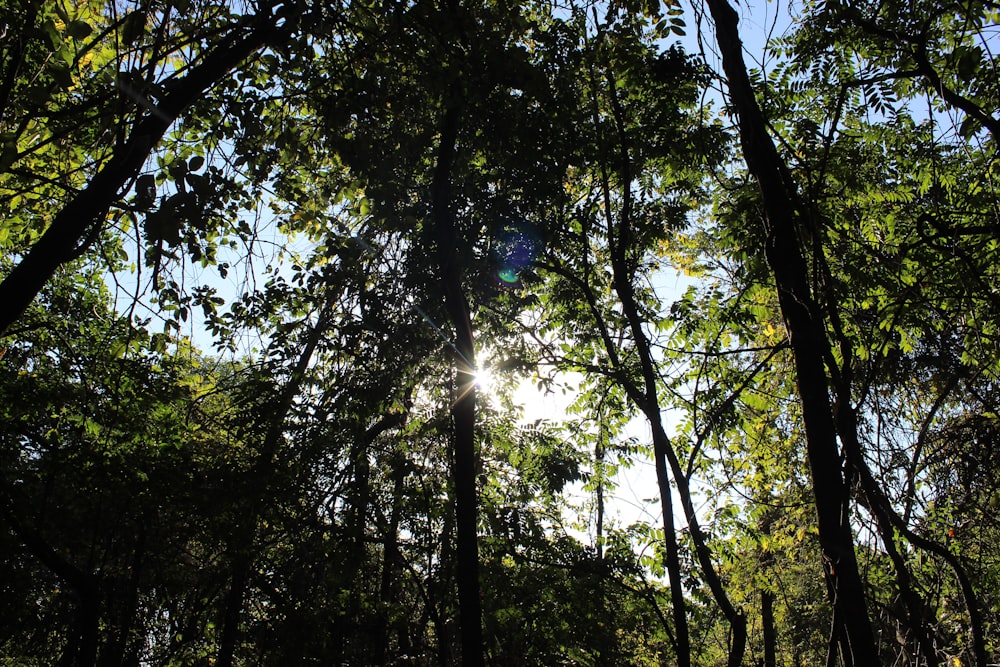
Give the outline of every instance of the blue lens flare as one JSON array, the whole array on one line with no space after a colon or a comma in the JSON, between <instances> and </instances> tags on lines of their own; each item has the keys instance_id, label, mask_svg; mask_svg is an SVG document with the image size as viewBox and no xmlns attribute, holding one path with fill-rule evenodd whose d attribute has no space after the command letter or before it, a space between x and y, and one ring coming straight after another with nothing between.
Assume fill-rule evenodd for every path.
<instances>
[{"instance_id":1,"label":"blue lens flare","mask_svg":"<svg viewBox=\"0 0 1000 667\"><path fill-rule=\"evenodd\" d=\"M542 248L542 240L536 228L532 225L524 222L505 226L497 236L494 255L498 265L497 278L503 283L510 285L518 283L520 270L530 265Z\"/></svg>"},{"instance_id":2,"label":"blue lens flare","mask_svg":"<svg viewBox=\"0 0 1000 667\"><path fill-rule=\"evenodd\" d=\"M509 284L515 284L518 280L518 276L515 270L510 267L502 267L497 273L498 278L503 282Z\"/></svg>"}]
</instances>

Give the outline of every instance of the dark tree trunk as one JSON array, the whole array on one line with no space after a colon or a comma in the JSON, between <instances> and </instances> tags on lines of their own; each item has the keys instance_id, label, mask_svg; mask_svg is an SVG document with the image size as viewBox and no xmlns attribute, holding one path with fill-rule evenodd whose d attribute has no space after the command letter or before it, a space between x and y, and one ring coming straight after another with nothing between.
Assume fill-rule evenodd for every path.
<instances>
[{"instance_id":1,"label":"dark tree trunk","mask_svg":"<svg viewBox=\"0 0 1000 667\"><path fill-rule=\"evenodd\" d=\"M985 621L978 597L970 579L959 557L953 553L944 545L939 544L915 533L899 519L897 515L891 512L890 517L895 526L908 542L919 548L939 556L947 563L955 575L969 616L972 648L977 667L987 667L988 660L986 648L985 629Z\"/></svg>"},{"instance_id":2,"label":"dark tree trunk","mask_svg":"<svg viewBox=\"0 0 1000 667\"><path fill-rule=\"evenodd\" d=\"M479 573L478 534L477 454L475 440L476 401L474 336L470 308L462 287L463 274L457 252L459 240L451 204L451 174L456 151L459 117L457 106L449 106L444 113L431 191L432 219L438 264L439 283L444 295L444 305L454 332L454 362L457 393L451 411L454 432L453 449L453 480L455 491L456 542L456 570L463 666L476 667L484 664Z\"/></svg>"},{"instance_id":3,"label":"dark tree trunk","mask_svg":"<svg viewBox=\"0 0 1000 667\"><path fill-rule=\"evenodd\" d=\"M387 666L392 663L389 650L390 626L385 612L399 599L404 564L403 557L399 550L398 537L399 523L403 509L403 486L406 474L402 457L392 462L391 477L393 483L392 504L389 511L388 524L384 529L383 544L383 560L380 581L379 599L382 604L381 631L381 657L380 664ZM411 623L399 615L394 615L398 618L393 623L393 628L396 632L400 653L404 655L409 654L411 649L410 632Z\"/></svg>"},{"instance_id":4,"label":"dark tree trunk","mask_svg":"<svg viewBox=\"0 0 1000 667\"><path fill-rule=\"evenodd\" d=\"M876 518L879 531L893 564L910 625L916 636L928 665L940 665L933 645L932 632L923 619L925 606L921 600L912 581L912 577L894 543L897 531L902 538L919 548L939 556L946 561L956 577L969 617L972 652L977 666L984 667L988 664L984 620L979 599L960 560L944 546L920 536L912 531L901 516L895 510L863 459L860 444L857 439L856 420L852 407L837 418L841 423L842 436L853 466L857 472L867 507Z\"/></svg>"},{"instance_id":5,"label":"dark tree trunk","mask_svg":"<svg viewBox=\"0 0 1000 667\"><path fill-rule=\"evenodd\" d=\"M449 667L455 663L455 629L451 614L453 610L453 583L451 578L454 573L455 559L455 549L452 544L455 527L454 523L455 517L453 511L446 511L442 528L439 564L436 578L433 574L428 586L430 595L429 596L428 609L432 610L429 615L434 625L434 634L437 641L436 659L438 667Z\"/></svg>"},{"instance_id":6,"label":"dark tree trunk","mask_svg":"<svg viewBox=\"0 0 1000 667\"><path fill-rule=\"evenodd\" d=\"M243 554L238 554L232 564L232 571L229 589L226 596L218 656L215 663L216 667L232 667L235 655L235 651L239 635L239 626L245 599L248 577L249 564Z\"/></svg>"},{"instance_id":7,"label":"dark tree trunk","mask_svg":"<svg viewBox=\"0 0 1000 667\"><path fill-rule=\"evenodd\" d=\"M8 8L5 18L8 22L4 29L14 38L7 42L3 59L2 80L0 84L0 120L6 119L11 94L24 62L24 58L32 41L40 38L44 33L40 30L36 30L36 21L40 3L34 2L21 2L21 9L25 13L22 21Z\"/></svg>"},{"instance_id":8,"label":"dark tree trunk","mask_svg":"<svg viewBox=\"0 0 1000 667\"><path fill-rule=\"evenodd\" d=\"M678 667L691 667L690 633L680 560L680 551L674 524L673 497L667 468L665 447L670 443L653 428L654 466L660 499L664 537L663 565L667 573L671 599L671 614L674 625L674 647ZM616 116L619 138L619 176L623 184L623 201L617 224L614 220L610 170L602 165L602 183L608 242L612 252L612 266L615 288L626 311L625 302L632 293L631 274L626 265L627 232L619 231L616 227L627 229L631 206L631 161L623 125L622 113L616 97L615 85L613 81L608 86ZM580 285L599 330L603 345L613 368L620 370L623 366L616 343L611 337L607 325L589 285L574 276L566 275ZM649 417L656 400L654 385L651 404L647 385L645 392L628 380L624 380L624 386L632 401ZM596 89L600 85L596 76L593 81L594 91L592 97L594 125L600 126L599 109ZM644 371L644 380L648 378Z\"/></svg>"},{"instance_id":9,"label":"dark tree trunk","mask_svg":"<svg viewBox=\"0 0 1000 667\"><path fill-rule=\"evenodd\" d=\"M605 508L604 496L605 452L604 432L602 426L595 449L595 461L598 472L597 479L597 486L595 490L595 501L596 505L595 512L595 532L596 554L598 560L603 560L604 550L604 536L603 531Z\"/></svg>"},{"instance_id":10,"label":"dark tree trunk","mask_svg":"<svg viewBox=\"0 0 1000 667\"><path fill-rule=\"evenodd\" d=\"M289 379L276 398L257 458L248 478L255 486L247 491L246 511L238 515L231 543L231 579L223 609L221 637L215 667L232 667L239 632L239 626L254 561L258 524L271 492L271 479L277 462L286 422L314 354L330 325L328 319L332 303L328 300L320 310L315 326L310 330Z\"/></svg>"},{"instance_id":11,"label":"dark tree trunk","mask_svg":"<svg viewBox=\"0 0 1000 667\"><path fill-rule=\"evenodd\" d=\"M762 634L764 658L764 667L777 667L776 656L777 638L775 629L774 620L773 609L775 598L774 594L766 589L761 592L761 614Z\"/></svg>"},{"instance_id":12,"label":"dark tree trunk","mask_svg":"<svg viewBox=\"0 0 1000 667\"><path fill-rule=\"evenodd\" d=\"M626 378L622 384L631 399L643 412L653 431L654 461L663 519L664 537L664 552L663 563L667 573L671 596L671 607L674 635L670 636L677 658L677 664L681 667L691 667L690 635L687 614L687 604L684 596L678 544L673 522L673 501L667 464L669 444L655 408L650 408L646 393ZM589 309L599 330L599 334L611 365L617 372L624 368L618 352L618 346L611 336L593 292L585 281L555 265L546 265L548 270L558 274L577 285L586 300ZM621 287L626 294L631 293L631 287L627 284ZM656 427L657 423L661 426L658 433ZM610 202L606 206L610 211Z\"/></svg>"},{"instance_id":13,"label":"dark tree trunk","mask_svg":"<svg viewBox=\"0 0 1000 667\"><path fill-rule=\"evenodd\" d=\"M728 667L738 667L742 664L747 642L747 627L745 615L730 600L726 592L721 578L715 568L712 556L697 516L687 478L684 474L671 442L667 436L662 424L660 407L657 400L652 410L645 409L653 434L654 452L658 460L657 465L663 465L663 477L667 474L666 466L669 465L677 485L682 507L702 575L712 595L730 626L732 636L727 663Z\"/></svg>"},{"instance_id":14,"label":"dark tree trunk","mask_svg":"<svg viewBox=\"0 0 1000 667\"><path fill-rule=\"evenodd\" d=\"M768 236L764 252L775 279L781 311L790 337L803 416L826 577L837 626L835 632L842 660L865 665L880 664L867 608L863 584L857 563L849 517L849 489L838 449L834 419L823 353L828 344L821 315L810 287L807 267L798 241L799 227L795 215L795 197L783 175L785 167L770 137L747 74L738 31L738 15L725 0L706 0L716 26L716 33L733 106L738 114L741 140L748 168L759 184L764 205Z\"/></svg>"},{"instance_id":15,"label":"dark tree trunk","mask_svg":"<svg viewBox=\"0 0 1000 667\"><path fill-rule=\"evenodd\" d=\"M82 570L61 556L45 539L41 532L18 517L12 506L3 498L3 503L0 507L0 514L29 552L62 581L73 590L78 599L74 617L74 626L59 664L69 667L91 667L96 664L99 644L99 627L102 591L98 577Z\"/></svg>"},{"instance_id":16,"label":"dark tree trunk","mask_svg":"<svg viewBox=\"0 0 1000 667\"><path fill-rule=\"evenodd\" d=\"M683 589L679 550L674 524L672 491L667 470L663 438L657 436L654 430L653 440L656 478L661 501L661 511L663 515L664 541L664 564L667 570L670 588L673 616L675 626L677 661L678 667L691 667L691 655L690 636L687 615L687 607Z\"/></svg>"},{"instance_id":17,"label":"dark tree trunk","mask_svg":"<svg viewBox=\"0 0 1000 667\"><path fill-rule=\"evenodd\" d=\"M764 660L764 667L777 667L776 657L777 643L777 636L774 621L774 609L775 595L773 591L766 587L761 590L761 619ZM760 523L760 532L770 538L773 522L778 513L772 508L766 512ZM769 578L773 565L773 553L766 551L761 554L760 561L760 568L765 578Z\"/></svg>"},{"instance_id":18,"label":"dark tree trunk","mask_svg":"<svg viewBox=\"0 0 1000 667\"><path fill-rule=\"evenodd\" d=\"M77 591L80 599L77 607L72 634L66 646L59 664L65 667L94 667L97 663L99 640L99 621L100 605L96 595L88 592Z\"/></svg>"},{"instance_id":19,"label":"dark tree trunk","mask_svg":"<svg viewBox=\"0 0 1000 667\"><path fill-rule=\"evenodd\" d=\"M116 619L115 627L108 629L109 640L101 653L98 665L102 667L119 667L138 663L138 643L132 640L132 630L135 624L138 605L140 580L143 573L145 550L145 524L138 526L139 534L134 547L129 569L129 576L123 580L114 600L108 602L108 613Z\"/></svg>"},{"instance_id":20,"label":"dark tree trunk","mask_svg":"<svg viewBox=\"0 0 1000 667\"><path fill-rule=\"evenodd\" d=\"M669 475L673 476L700 569L714 599L730 625L732 636L727 663L728 667L738 667L742 664L747 640L746 616L731 603L718 574L693 504L688 480L663 425L658 393L658 375L653 351L645 334L633 283L634 266L627 257L633 240L632 215L632 164L625 128L624 112L620 104L614 82L609 81L611 107L618 128L622 190L622 202L616 225L610 217L611 201L608 182L605 180L605 207L608 212L608 235L611 257L614 289L621 303L638 356L642 380L641 389L630 384L626 388L631 398L642 410L651 428L657 477L664 517L664 535L673 534L673 516ZM682 654L679 647L678 661L682 665L690 661L689 649ZM675 537L667 542L667 551L677 548ZM681 591L673 600L675 607L683 602ZM678 629L678 645L681 646L681 633ZM671 580L671 594L675 596L674 585ZM685 636L684 644L690 640Z\"/></svg>"},{"instance_id":21,"label":"dark tree trunk","mask_svg":"<svg viewBox=\"0 0 1000 667\"><path fill-rule=\"evenodd\" d=\"M847 458L853 469L858 472L859 482L863 492L862 501L875 517L877 530L892 564L898 587L906 612L909 628L916 640L927 667L937 667L939 663L930 630L924 620L925 604L914 586L911 574L897 546L897 536L890 515L895 512L873 478L863 457L857 434L857 424L848 389L842 387L839 393L841 407L837 416L839 434L848 454Z\"/></svg>"}]
</instances>

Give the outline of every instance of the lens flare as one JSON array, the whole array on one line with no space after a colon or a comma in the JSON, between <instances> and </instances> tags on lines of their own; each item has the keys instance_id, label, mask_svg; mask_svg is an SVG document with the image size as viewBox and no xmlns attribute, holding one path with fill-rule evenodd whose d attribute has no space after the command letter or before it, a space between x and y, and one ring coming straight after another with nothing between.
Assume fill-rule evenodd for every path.
<instances>
[{"instance_id":1,"label":"lens flare","mask_svg":"<svg viewBox=\"0 0 1000 667\"><path fill-rule=\"evenodd\" d=\"M497 273L498 278L503 282L509 284L515 284L518 280L518 276L516 271L510 267L502 267Z\"/></svg>"},{"instance_id":2,"label":"lens flare","mask_svg":"<svg viewBox=\"0 0 1000 667\"><path fill-rule=\"evenodd\" d=\"M530 265L541 250L542 242L540 235L535 227L527 223L522 222L505 226L497 236L494 252L494 257L499 267L496 275L500 282L509 285L514 285L518 283L520 270Z\"/></svg>"}]
</instances>

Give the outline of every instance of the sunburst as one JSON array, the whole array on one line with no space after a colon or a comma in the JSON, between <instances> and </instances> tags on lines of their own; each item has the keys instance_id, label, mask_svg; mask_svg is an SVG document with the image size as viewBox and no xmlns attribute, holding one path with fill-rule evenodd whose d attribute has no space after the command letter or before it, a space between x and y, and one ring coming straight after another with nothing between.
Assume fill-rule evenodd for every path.
<instances>
[{"instance_id":1,"label":"sunburst","mask_svg":"<svg viewBox=\"0 0 1000 667\"><path fill-rule=\"evenodd\" d=\"M492 369L484 366L476 370L474 377L475 386L478 392L484 395L489 395L493 393L497 386L497 379L493 373Z\"/></svg>"}]
</instances>

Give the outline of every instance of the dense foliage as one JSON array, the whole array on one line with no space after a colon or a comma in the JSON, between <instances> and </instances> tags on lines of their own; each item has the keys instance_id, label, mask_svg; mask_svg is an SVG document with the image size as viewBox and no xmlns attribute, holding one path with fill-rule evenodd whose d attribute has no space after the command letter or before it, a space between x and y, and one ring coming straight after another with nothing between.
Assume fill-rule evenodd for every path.
<instances>
[{"instance_id":1,"label":"dense foliage","mask_svg":"<svg viewBox=\"0 0 1000 667\"><path fill-rule=\"evenodd\" d=\"M0 0L0 560L0 665L763 665L978 665L1000 662L1000 448L1000 167L999 8L992 2L809 0L757 54L743 49L738 16L728 3L571 2L91 0ZM646 463L650 498L642 516L626 519L615 490ZM566 399L541 419L533 408L554 393Z\"/></svg>"}]
</instances>

